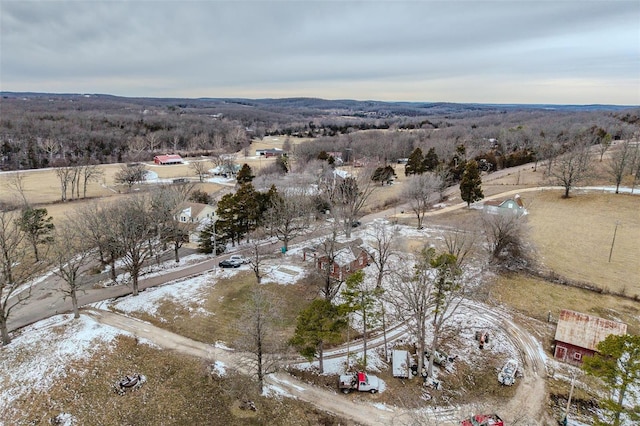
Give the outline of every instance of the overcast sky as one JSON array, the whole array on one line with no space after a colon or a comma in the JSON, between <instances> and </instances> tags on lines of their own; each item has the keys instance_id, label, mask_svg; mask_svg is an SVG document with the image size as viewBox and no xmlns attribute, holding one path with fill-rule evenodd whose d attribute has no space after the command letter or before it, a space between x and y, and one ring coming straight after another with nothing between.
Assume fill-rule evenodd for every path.
<instances>
[{"instance_id":1,"label":"overcast sky","mask_svg":"<svg viewBox=\"0 0 640 426\"><path fill-rule=\"evenodd\" d=\"M175 97L317 97L329 99L503 103L611 104L640 105L640 1L549 0L455 1L217 1L60 1L0 0L0 90L66 93L103 93L126 96Z\"/></svg>"}]
</instances>

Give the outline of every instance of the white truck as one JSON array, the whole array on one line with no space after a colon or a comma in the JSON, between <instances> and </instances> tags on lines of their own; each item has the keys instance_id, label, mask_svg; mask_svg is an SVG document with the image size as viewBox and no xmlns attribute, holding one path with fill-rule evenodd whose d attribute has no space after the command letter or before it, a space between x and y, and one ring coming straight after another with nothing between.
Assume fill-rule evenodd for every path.
<instances>
[{"instance_id":1,"label":"white truck","mask_svg":"<svg viewBox=\"0 0 640 426\"><path fill-rule=\"evenodd\" d=\"M364 392L369 392L373 394L377 393L379 391L380 381L378 377L370 375L364 372L356 372L358 373L340 375L339 380L339 388L343 393L347 394L353 390Z\"/></svg>"}]
</instances>

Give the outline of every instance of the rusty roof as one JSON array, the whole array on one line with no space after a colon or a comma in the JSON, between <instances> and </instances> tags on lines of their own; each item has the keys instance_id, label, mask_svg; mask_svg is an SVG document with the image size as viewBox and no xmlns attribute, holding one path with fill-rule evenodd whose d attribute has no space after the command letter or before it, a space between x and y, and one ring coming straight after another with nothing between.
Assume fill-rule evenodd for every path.
<instances>
[{"instance_id":1,"label":"rusty roof","mask_svg":"<svg viewBox=\"0 0 640 426\"><path fill-rule=\"evenodd\" d=\"M604 340L608 336L612 334L617 335L622 335L626 334L627 328L626 324L590 315L569 310L561 310L555 336L555 340L595 351L598 343Z\"/></svg>"}]
</instances>

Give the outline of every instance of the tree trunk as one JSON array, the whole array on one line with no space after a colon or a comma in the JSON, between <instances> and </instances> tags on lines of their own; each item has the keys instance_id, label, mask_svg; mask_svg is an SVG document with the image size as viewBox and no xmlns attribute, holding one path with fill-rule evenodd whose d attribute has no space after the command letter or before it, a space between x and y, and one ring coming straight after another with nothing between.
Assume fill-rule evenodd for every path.
<instances>
[{"instance_id":1,"label":"tree trunk","mask_svg":"<svg viewBox=\"0 0 640 426\"><path fill-rule=\"evenodd\" d=\"M136 266L131 272L133 283L132 296L137 296L139 292L138 289L138 276L139 272L137 267Z\"/></svg>"},{"instance_id":2,"label":"tree trunk","mask_svg":"<svg viewBox=\"0 0 640 426\"><path fill-rule=\"evenodd\" d=\"M2 345L5 346L11 343L11 339L8 331L6 318L3 314L0 317L0 328L2 339Z\"/></svg>"},{"instance_id":3,"label":"tree trunk","mask_svg":"<svg viewBox=\"0 0 640 426\"><path fill-rule=\"evenodd\" d=\"M319 373L322 374L324 373L323 360L323 341L320 341L318 348L319 368Z\"/></svg>"},{"instance_id":4,"label":"tree trunk","mask_svg":"<svg viewBox=\"0 0 640 426\"><path fill-rule=\"evenodd\" d=\"M257 372L259 389L259 393L262 394L263 392L263 359L262 344L262 340L260 336L258 336L257 355L258 360L257 367Z\"/></svg>"},{"instance_id":5,"label":"tree trunk","mask_svg":"<svg viewBox=\"0 0 640 426\"><path fill-rule=\"evenodd\" d=\"M570 186L566 185L568 186L565 186L565 192L563 198L569 198L569 196Z\"/></svg>"},{"instance_id":6,"label":"tree trunk","mask_svg":"<svg viewBox=\"0 0 640 426\"><path fill-rule=\"evenodd\" d=\"M37 240L34 240L32 243L34 251L35 261L36 262L37 262L41 259L39 259L39 254L37 246Z\"/></svg>"},{"instance_id":7,"label":"tree trunk","mask_svg":"<svg viewBox=\"0 0 640 426\"><path fill-rule=\"evenodd\" d=\"M111 278L115 283L117 278L116 274L115 261L115 257L112 253L110 263L111 274Z\"/></svg>"},{"instance_id":8,"label":"tree trunk","mask_svg":"<svg viewBox=\"0 0 640 426\"><path fill-rule=\"evenodd\" d=\"M367 308L363 309L363 360L365 369L366 371L367 363L367 324L366 309Z\"/></svg>"},{"instance_id":9,"label":"tree trunk","mask_svg":"<svg viewBox=\"0 0 640 426\"><path fill-rule=\"evenodd\" d=\"M76 291L75 284L74 282L71 286L71 292L70 292L72 303L73 309L74 319L76 319L80 318L78 306L78 301Z\"/></svg>"}]
</instances>

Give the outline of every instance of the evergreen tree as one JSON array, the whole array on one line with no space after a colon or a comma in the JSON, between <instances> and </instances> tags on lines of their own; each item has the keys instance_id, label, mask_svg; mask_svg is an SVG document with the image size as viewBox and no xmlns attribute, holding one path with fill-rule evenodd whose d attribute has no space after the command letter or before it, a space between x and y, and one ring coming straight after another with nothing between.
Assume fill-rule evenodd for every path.
<instances>
[{"instance_id":1,"label":"evergreen tree","mask_svg":"<svg viewBox=\"0 0 640 426\"><path fill-rule=\"evenodd\" d=\"M460 181L466 165L467 164L466 157L466 147L463 145L457 145L456 152L449 163L449 173L451 177L451 180L455 182Z\"/></svg>"},{"instance_id":2,"label":"evergreen tree","mask_svg":"<svg viewBox=\"0 0 640 426\"><path fill-rule=\"evenodd\" d=\"M460 182L460 186L461 198L467 203L468 207L474 202L483 199L484 197L481 187L481 179L477 161L472 160L467 162Z\"/></svg>"},{"instance_id":3,"label":"evergreen tree","mask_svg":"<svg viewBox=\"0 0 640 426\"><path fill-rule=\"evenodd\" d=\"M425 171L434 171L438 165L439 164L439 160L434 148L432 146L424 157L423 163L423 167Z\"/></svg>"},{"instance_id":4,"label":"evergreen tree","mask_svg":"<svg viewBox=\"0 0 640 426\"><path fill-rule=\"evenodd\" d=\"M609 335L605 340L598 343L597 348L598 352L592 357L584 357L582 367L588 374L602 379L609 392L608 396L600 405L605 414L605 419L597 418L595 424L599 426L604 425L619 426L623 424L639 424L634 422L640 421L640 408L637 404L640 393L638 386L640 382L640 335ZM635 406L630 405L636 400Z\"/></svg>"},{"instance_id":5,"label":"evergreen tree","mask_svg":"<svg viewBox=\"0 0 640 426\"><path fill-rule=\"evenodd\" d=\"M424 159L422 151L418 146L410 155L407 162L405 166L405 175L408 176L416 174L421 174L425 171L423 163Z\"/></svg>"},{"instance_id":6,"label":"evergreen tree","mask_svg":"<svg viewBox=\"0 0 640 426\"><path fill-rule=\"evenodd\" d=\"M358 312L361 316L363 331L363 362L365 369L367 365L367 332L378 324L382 314L376 309L378 298L383 294L383 289L371 284L367 285L364 280L365 276L363 270L358 270L347 277L346 282L346 286L342 293L343 298L345 301L343 308L348 312Z\"/></svg>"},{"instance_id":7,"label":"evergreen tree","mask_svg":"<svg viewBox=\"0 0 640 426\"><path fill-rule=\"evenodd\" d=\"M346 319L340 309L329 301L325 299L316 299L298 315L297 324L294 336L289 340L290 344L297 348L304 357L311 361L316 357L319 359L319 372L323 374L323 353L325 344L334 344L340 342L341 338L342 332L346 326Z\"/></svg>"},{"instance_id":8,"label":"evergreen tree","mask_svg":"<svg viewBox=\"0 0 640 426\"><path fill-rule=\"evenodd\" d=\"M217 230L217 223L211 222L205 226L202 230L199 235L199 242L198 247L199 251L203 253L210 254L214 252L214 245L215 247L216 255L220 254L224 252L227 241L221 234L216 234L214 238L214 234Z\"/></svg>"},{"instance_id":9,"label":"evergreen tree","mask_svg":"<svg viewBox=\"0 0 640 426\"><path fill-rule=\"evenodd\" d=\"M52 233L54 229L53 219L51 216L47 217L47 209L43 208L34 208L28 207L23 210L18 220L18 223L21 229L25 234L33 249L36 263L39 259L38 245L49 243L53 241Z\"/></svg>"},{"instance_id":10,"label":"evergreen tree","mask_svg":"<svg viewBox=\"0 0 640 426\"><path fill-rule=\"evenodd\" d=\"M238 172L237 176L236 177L238 184L242 185L243 184L252 182L255 177L253 174L251 167L247 164L245 163Z\"/></svg>"}]
</instances>

